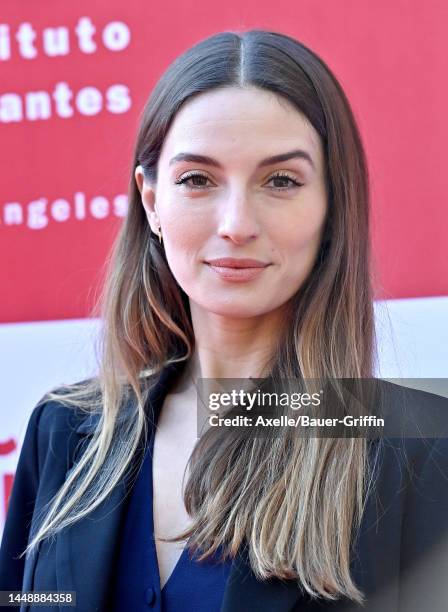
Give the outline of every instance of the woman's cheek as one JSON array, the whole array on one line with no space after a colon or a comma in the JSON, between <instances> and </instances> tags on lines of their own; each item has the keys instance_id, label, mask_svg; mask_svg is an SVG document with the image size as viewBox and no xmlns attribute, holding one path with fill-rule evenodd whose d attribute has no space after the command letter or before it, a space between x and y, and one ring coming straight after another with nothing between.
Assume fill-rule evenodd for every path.
<instances>
[{"instance_id":1,"label":"woman's cheek","mask_svg":"<svg viewBox=\"0 0 448 612\"><path fill-rule=\"evenodd\" d=\"M177 220L170 223L164 223L162 232L166 257L171 270L178 283L182 286L183 281L189 282L197 273L197 267L206 255L204 247L207 237L198 226L187 222L182 223L182 220Z\"/></svg>"}]
</instances>

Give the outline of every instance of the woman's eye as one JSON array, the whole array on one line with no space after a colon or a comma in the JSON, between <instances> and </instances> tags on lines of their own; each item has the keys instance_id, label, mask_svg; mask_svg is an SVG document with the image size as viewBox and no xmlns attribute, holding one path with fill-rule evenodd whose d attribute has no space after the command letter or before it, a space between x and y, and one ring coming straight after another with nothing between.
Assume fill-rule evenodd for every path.
<instances>
[{"instance_id":1,"label":"woman's eye","mask_svg":"<svg viewBox=\"0 0 448 612\"><path fill-rule=\"evenodd\" d=\"M275 174L270 178L268 182L274 181L275 182L274 190L285 190L289 188L294 188L303 186L303 182L302 184L290 176L286 174Z\"/></svg>"},{"instance_id":2,"label":"woman's eye","mask_svg":"<svg viewBox=\"0 0 448 612\"><path fill-rule=\"evenodd\" d=\"M206 187L207 187L207 181L210 180L206 175L195 173L194 174L190 173L182 177L175 181L176 185L184 184L188 189L192 189L196 188L200 189Z\"/></svg>"},{"instance_id":3,"label":"woman's eye","mask_svg":"<svg viewBox=\"0 0 448 612\"><path fill-rule=\"evenodd\" d=\"M206 175L198 173L188 173L175 181L175 185L184 185L189 189L206 189L208 186L206 181L210 181L209 177ZM286 174L281 174L279 173L272 176L268 181L268 183L274 180L274 185L271 189L279 191L283 191L291 188L295 188L303 186L303 182L302 184L292 177Z\"/></svg>"}]
</instances>

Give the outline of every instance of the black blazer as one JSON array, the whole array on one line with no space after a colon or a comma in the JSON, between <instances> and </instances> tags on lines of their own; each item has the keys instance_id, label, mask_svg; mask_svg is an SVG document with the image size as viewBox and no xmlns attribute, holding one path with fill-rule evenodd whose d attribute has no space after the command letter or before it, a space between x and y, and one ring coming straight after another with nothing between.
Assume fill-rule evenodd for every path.
<instances>
[{"instance_id":1,"label":"black blazer","mask_svg":"<svg viewBox=\"0 0 448 612\"><path fill-rule=\"evenodd\" d=\"M363 607L344 599L334 602L315 602L292 581L273 579L259 582L251 571L245 546L234 562L224 596L222 612L287 612L291 611L376 612L446 612L448 608L448 439L389 439L370 442L376 461L377 476L375 487L369 496L360 531L352 552L352 574L356 583L368 599ZM87 517L42 543L37 553L26 560L14 557L26 547L33 518L63 483L98 420L52 400L35 407L30 417L14 480L0 552L0 590L32 590L77 591L77 610L84 612L107 611L108 587L124 512L122 501L126 486L124 478L109 497ZM165 368L148 401L149 408L158 411L176 373L176 365ZM448 411L448 400L424 391L413 391L412 396L417 404L426 408ZM398 386L385 382L392 396ZM54 612L58 606L47 607ZM30 609L22 604L21 611Z\"/></svg>"}]
</instances>

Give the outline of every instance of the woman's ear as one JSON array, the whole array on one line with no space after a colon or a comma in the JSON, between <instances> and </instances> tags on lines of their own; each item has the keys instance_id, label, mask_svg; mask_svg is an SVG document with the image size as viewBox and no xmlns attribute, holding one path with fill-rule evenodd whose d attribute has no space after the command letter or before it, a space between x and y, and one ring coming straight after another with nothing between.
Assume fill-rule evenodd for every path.
<instances>
[{"instance_id":1,"label":"woman's ear","mask_svg":"<svg viewBox=\"0 0 448 612\"><path fill-rule=\"evenodd\" d=\"M141 196L141 199L148 221L153 232L157 234L159 233L160 223L155 204L155 185L149 182L145 179L142 166L138 165L135 170L134 176Z\"/></svg>"}]
</instances>

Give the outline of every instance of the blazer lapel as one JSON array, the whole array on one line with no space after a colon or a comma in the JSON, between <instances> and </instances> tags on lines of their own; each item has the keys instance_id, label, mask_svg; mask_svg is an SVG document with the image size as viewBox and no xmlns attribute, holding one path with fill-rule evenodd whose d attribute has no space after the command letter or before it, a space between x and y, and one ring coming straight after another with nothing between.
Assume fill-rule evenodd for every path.
<instances>
[{"instance_id":1,"label":"blazer lapel","mask_svg":"<svg viewBox=\"0 0 448 612\"><path fill-rule=\"evenodd\" d=\"M82 610L102 610L108 586L108 575L112 568L112 563L114 556L114 548L119 531L119 524L124 506L121 504L126 488L124 480L121 480L118 485L114 488L108 498L87 516L74 524L58 532L56 539L56 575L58 591L76 591L76 607ZM89 417L76 429L77 436L82 437L92 434L99 417L95 418ZM68 470L66 478L70 475Z\"/></svg>"},{"instance_id":2,"label":"blazer lapel","mask_svg":"<svg viewBox=\"0 0 448 612\"><path fill-rule=\"evenodd\" d=\"M83 610L99 611L105 609L121 523L125 509L124 499L128 489L129 470L104 501L87 516L59 532L56 537L56 574L58 591L76 591L76 608ZM179 369L179 363L164 368L155 387L151 391L145 406L150 422L154 422L155 415L160 409L173 376ZM96 414L85 418L75 429L77 443L81 437L92 435L97 425L100 415ZM66 479L70 473L71 467L66 474Z\"/></svg>"},{"instance_id":3,"label":"blazer lapel","mask_svg":"<svg viewBox=\"0 0 448 612\"><path fill-rule=\"evenodd\" d=\"M290 612L295 604L296 606L303 595L297 584L293 580L285 581L275 578L263 581L257 579L251 569L246 544L233 562L224 594L221 612L273 612Z\"/></svg>"}]
</instances>

